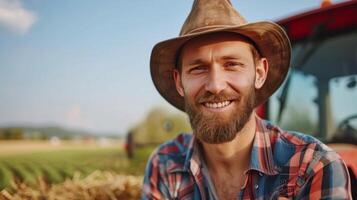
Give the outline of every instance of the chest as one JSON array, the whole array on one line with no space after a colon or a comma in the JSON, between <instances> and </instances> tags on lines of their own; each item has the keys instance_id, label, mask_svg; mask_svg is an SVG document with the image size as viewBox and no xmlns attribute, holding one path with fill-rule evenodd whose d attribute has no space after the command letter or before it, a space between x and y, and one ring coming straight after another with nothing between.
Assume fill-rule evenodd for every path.
<instances>
[{"instance_id":1,"label":"chest","mask_svg":"<svg viewBox=\"0 0 357 200\"><path fill-rule=\"evenodd\" d=\"M219 199L277 199L282 197L287 198L292 198L294 193L295 187L295 183L297 176L290 174L266 175L256 172L249 174L247 178L246 183L235 183L229 184L228 181L224 182L218 182L215 187L217 188L216 192ZM178 199L197 199L199 196L199 199L215 199L212 192L207 182L202 178L197 181L192 177L184 177L183 182L190 182L191 184L180 188L178 192ZM244 184L243 188L239 187Z\"/></svg>"},{"instance_id":2,"label":"chest","mask_svg":"<svg viewBox=\"0 0 357 200\"><path fill-rule=\"evenodd\" d=\"M240 191L244 184L246 180L246 177L243 172L237 172L237 173L233 175L222 174L216 174L211 176L211 181L209 190L213 190L210 192L216 192L216 196L221 200L236 199L237 195Z\"/></svg>"}]
</instances>

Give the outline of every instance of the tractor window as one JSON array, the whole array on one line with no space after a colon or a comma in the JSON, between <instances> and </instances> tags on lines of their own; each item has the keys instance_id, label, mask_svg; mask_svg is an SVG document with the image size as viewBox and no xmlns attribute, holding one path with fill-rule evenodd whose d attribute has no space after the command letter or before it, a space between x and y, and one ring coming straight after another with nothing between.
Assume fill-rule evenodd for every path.
<instances>
[{"instance_id":1,"label":"tractor window","mask_svg":"<svg viewBox=\"0 0 357 200\"><path fill-rule=\"evenodd\" d=\"M335 130L334 128L333 133L335 134L341 134L339 129L343 129L343 123L347 123L353 128L357 128L357 108L356 104L357 100L357 75L352 75L350 76L340 77L332 79L329 84L331 97L331 105L333 116ZM356 58L357 60L357 53Z\"/></svg>"},{"instance_id":2,"label":"tractor window","mask_svg":"<svg viewBox=\"0 0 357 200\"><path fill-rule=\"evenodd\" d=\"M291 82L289 88L289 92L287 97L287 101L285 107L282 111L281 115L280 120L278 119L280 106L279 97L282 91L282 87L270 98L269 111L270 115L270 119L274 122L280 125L283 129L287 130L291 130L298 131L310 134L315 135L317 131L317 126L318 110L315 102L317 95L317 89L314 84L315 79L313 76L304 74L296 70L290 72Z\"/></svg>"},{"instance_id":3,"label":"tractor window","mask_svg":"<svg viewBox=\"0 0 357 200\"><path fill-rule=\"evenodd\" d=\"M357 48L357 29L346 32L322 37L315 40L306 40L292 45L292 64L293 68L290 72L290 84L285 83L269 100L269 119L278 124L284 129L298 131L311 134L325 141L331 141L338 135L342 138L354 138L357 140ZM284 98L281 98L284 90L284 85L288 85L285 89L287 92Z\"/></svg>"}]
</instances>

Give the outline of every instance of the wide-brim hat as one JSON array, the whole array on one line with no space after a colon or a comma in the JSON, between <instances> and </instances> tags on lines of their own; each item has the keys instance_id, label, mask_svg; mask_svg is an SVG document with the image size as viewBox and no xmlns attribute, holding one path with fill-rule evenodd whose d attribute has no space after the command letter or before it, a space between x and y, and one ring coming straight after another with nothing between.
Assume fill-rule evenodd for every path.
<instances>
[{"instance_id":1,"label":"wide-brim hat","mask_svg":"<svg viewBox=\"0 0 357 200\"><path fill-rule=\"evenodd\" d=\"M269 66L267 78L262 88L256 90L255 106L262 104L277 90L284 80L289 69L291 53L291 49L290 42L284 30L278 24L268 21L263 21L251 23L247 23L245 19L235 10L229 0L195 0L190 13L182 27L179 37L163 41L155 45L152 51L150 64L151 76L155 86L161 95L171 104L180 110L185 111L185 107L184 98L177 92L173 76L173 71L176 67L177 58L180 48L189 40L200 36L218 32L231 32L239 34L251 40L254 44L261 56L267 58Z\"/></svg>"}]
</instances>

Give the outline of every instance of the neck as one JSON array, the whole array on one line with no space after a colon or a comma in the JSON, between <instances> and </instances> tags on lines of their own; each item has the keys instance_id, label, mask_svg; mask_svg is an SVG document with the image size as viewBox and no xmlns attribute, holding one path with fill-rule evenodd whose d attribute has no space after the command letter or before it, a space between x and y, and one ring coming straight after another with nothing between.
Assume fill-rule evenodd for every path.
<instances>
[{"instance_id":1,"label":"neck","mask_svg":"<svg viewBox=\"0 0 357 200\"><path fill-rule=\"evenodd\" d=\"M234 172L238 170L244 171L248 169L250 161L252 147L256 129L255 115L253 112L249 120L244 126L241 131L238 132L235 138L231 141L226 143L218 144L210 144L202 142L204 158L209 169L215 172L222 172L222 170L229 172Z\"/></svg>"}]
</instances>

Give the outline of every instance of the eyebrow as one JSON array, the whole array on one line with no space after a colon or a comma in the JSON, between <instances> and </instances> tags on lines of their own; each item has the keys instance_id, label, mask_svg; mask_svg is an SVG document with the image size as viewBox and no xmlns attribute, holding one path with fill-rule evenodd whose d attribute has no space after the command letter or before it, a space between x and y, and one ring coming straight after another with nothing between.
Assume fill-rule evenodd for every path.
<instances>
[{"instance_id":1,"label":"eyebrow","mask_svg":"<svg viewBox=\"0 0 357 200\"><path fill-rule=\"evenodd\" d=\"M188 62L188 66L193 66L202 64L206 63L203 59L199 58L197 59L196 59L192 61L189 64ZM234 60L241 59L241 57L234 55L229 55L227 56L222 56L222 58L220 59L225 60Z\"/></svg>"},{"instance_id":2,"label":"eyebrow","mask_svg":"<svg viewBox=\"0 0 357 200\"><path fill-rule=\"evenodd\" d=\"M205 63L205 61L199 58L200 59L196 59L191 62L188 64L189 66L198 65L204 63Z\"/></svg>"},{"instance_id":3,"label":"eyebrow","mask_svg":"<svg viewBox=\"0 0 357 200\"><path fill-rule=\"evenodd\" d=\"M228 56L224 56L220 59L224 60L228 60L241 59L241 57L232 55Z\"/></svg>"}]
</instances>

